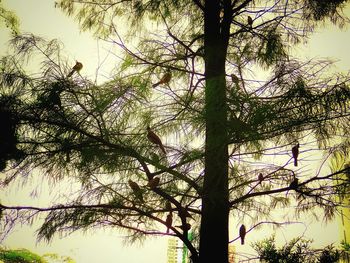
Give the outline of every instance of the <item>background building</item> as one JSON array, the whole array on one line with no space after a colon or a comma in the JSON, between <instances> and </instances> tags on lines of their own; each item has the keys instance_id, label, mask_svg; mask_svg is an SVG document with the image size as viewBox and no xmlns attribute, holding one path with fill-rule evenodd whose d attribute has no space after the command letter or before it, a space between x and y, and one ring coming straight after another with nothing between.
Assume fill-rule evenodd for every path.
<instances>
[{"instance_id":1,"label":"background building","mask_svg":"<svg viewBox=\"0 0 350 263\"><path fill-rule=\"evenodd\" d=\"M168 240L167 255L167 263L178 263L178 238L172 237L171 236Z\"/></svg>"},{"instance_id":2,"label":"background building","mask_svg":"<svg viewBox=\"0 0 350 263\"><path fill-rule=\"evenodd\" d=\"M236 251L234 245L230 244L228 248L229 258L229 263L235 263L235 257Z\"/></svg>"}]
</instances>

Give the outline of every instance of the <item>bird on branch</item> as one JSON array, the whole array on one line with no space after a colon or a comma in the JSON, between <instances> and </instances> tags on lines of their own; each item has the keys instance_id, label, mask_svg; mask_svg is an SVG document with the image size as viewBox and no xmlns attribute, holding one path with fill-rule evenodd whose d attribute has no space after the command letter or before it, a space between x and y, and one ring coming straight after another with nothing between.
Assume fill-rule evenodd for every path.
<instances>
[{"instance_id":1,"label":"bird on branch","mask_svg":"<svg viewBox=\"0 0 350 263\"><path fill-rule=\"evenodd\" d=\"M263 182L264 178L263 174L261 173L259 173L258 178L259 183L261 184Z\"/></svg>"},{"instance_id":2,"label":"bird on branch","mask_svg":"<svg viewBox=\"0 0 350 263\"><path fill-rule=\"evenodd\" d=\"M147 128L148 134L147 132L147 137L151 143L156 144L160 147L164 154L166 154L166 151L164 147L160 138L153 132L149 126Z\"/></svg>"},{"instance_id":3,"label":"bird on branch","mask_svg":"<svg viewBox=\"0 0 350 263\"><path fill-rule=\"evenodd\" d=\"M293 147L292 148L292 155L294 159L294 166L298 166L298 162L299 148L299 143Z\"/></svg>"},{"instance_id":4,"label":"bird on branch","mask_svg":"<svg viewBox=\"0 0 350 263\"><path fill-rule=\"evenodd\" d=\"M295 177L291 183L290 182L289 188L292 190L297 190L299 185L298 178Z\"/></svg>"},{"instance_id":5,"label":"bird on branch","mask_svg":"<svg viewBox=\"0 0 350 263\"><path fill-rule=\"evenodd\" d=\"M169 69L162 77L159 81L159 82L156 83L152 85L153 87L154 88L158 86L158 85L165 84L169 83L171 79L172 75Z\"/></svg>"},{"instance_id":6,"label":"bird on branch","mask_svg":"<svg viewBox=\"0 0 350 263\"><path fill-rule=\"evenodd\" d=\"M51 90L47 98L47 103L51 108L56 109L56 108L61 109L62 105L60 96L60 92L55 90Z\"/></svg>"},{"instance_id":7,"label":"bird on branch","mask_svg":"<svg viewBox=\"0 0 350 263\"><path fill-rule=\"evenodd\" d=\"M241 245L244 245L244 242L246 233L246 229L244 225L245 224L242 224L239 230L239 234L241 241Z\"/></svg>"},{"instance_id":8,"label":"bird on branch","mask_svg":"<svg viewBox=\"0 0 350 263\"><path fill-rule=\"evenodd\" d=\"M231 75L231 79L234 84L235 82L236 87L237 86L239 85L239 79L236 75L232 73Z\"/></svg>"},{"instance_id":9,"label":"bird on branch","mask_svg":"<svg viewBox=\"0 0 350 263\"><path fill-rule=\"evenodd\" d=\"M159 177L152 177L154 178L150 179L147 185L152 189L154 189L159 185L160 179Z\"/></svg>"},{"instance_id":10,"label":"bird on branch","mask_svg":"<svg viewBox=\"0 0 350 263\"><path fill-rule=\"evenodd\" d=\"M169 233L169 230L172 225L173 217L172 218L172 213L169 213L166 218L166 221L165 221L167 229L167 233Z\"/></svg>"},{"instance_id":11,"label":"bird on branch","mask_svg":"<svg viewBox=\"0 0 350 263\"><path fill-rule=\"evenodd\" d=\"M252 17L248 16L247 20L249 29L252 29L253 25L253 21Z\"/></svg>"},{"instance_id":12,"label":"bird on branch","mask_svg":"<svg viewBox=\"0 0 350 263\"><path fill-rule=\"evenodd\" d=\"M138 184L135 182L131 180L129 180L128 183L133 192L137 199L138 199L142 202L144 202L144 201L143 197L142 192Z\"/></svg>"},{"instance_id":13,"label":"bird on branch","mask_svg":"<svg viewBox=\"0 0 350 263\"><path fill-rule=\"evenodd\" d=\"M74 73L75 72L79 73L82 68L83 68L83 64L80 62L76 61L76 63L73 67L71 71L67 76L67 77L71 77Z\"/></svg>"},{"instance_id":14,"label":"bird on branch","mask_svg":"<svg viewBox=\"0 0 350 263\"><path fill-rule=\"evenodd\" d=\"M294 190L298 192L299 192L298 188L299 186L298 177L297 179L294 175L294 178L292 182L290 183L288 188L289 188L286 193L286 198L289 192L289 190Z\"/></svg>"}]
</instances>

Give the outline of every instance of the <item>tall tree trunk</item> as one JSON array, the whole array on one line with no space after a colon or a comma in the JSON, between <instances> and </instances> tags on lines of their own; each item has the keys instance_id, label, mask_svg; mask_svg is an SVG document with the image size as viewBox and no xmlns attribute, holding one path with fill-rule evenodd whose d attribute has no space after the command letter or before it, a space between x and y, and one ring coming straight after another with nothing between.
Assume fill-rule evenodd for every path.
<instances>
[{"instance_id":1,"label":"tall tree trunk","mask_svg":"<svg viewBox=\"0 0 350 263\"><path fill-rule=\"evenodd\" d=\"M205 1L204 30L205 68L206 87L205 92L206 141L205 142L205 171L202 202L202 216L200 234L200 246L199 251L200 263L215 262L228 263L228 218L229 212L228 201L228 167L227 128L226 124L227 120L226 92L225 71L225 62L227 46L227 39L222 38L222 32L220 32L220 1L210 0Z\"/></svg>"}]
</instances>

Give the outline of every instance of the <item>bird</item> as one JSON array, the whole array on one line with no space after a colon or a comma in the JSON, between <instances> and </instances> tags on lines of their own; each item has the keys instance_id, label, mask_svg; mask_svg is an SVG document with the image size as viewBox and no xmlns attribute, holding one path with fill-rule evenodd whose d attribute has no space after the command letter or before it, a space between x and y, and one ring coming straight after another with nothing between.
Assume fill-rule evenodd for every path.
<instances>
[{"instance_id":1,"label":"bird","mask_svg":"<svg viewBox=\"0 0 350 263\"><path fill-rule=\"evenodd\" d=\"M297 190L299 183L298 182L298 178L295 177L291 183L290 182L289 188L293 190Z\"/></svg>"},{"instance_id":2,"label":"bird","mask_svg":"<svg viewBox=\"0 0 350 263\"><path fill-rule=\"evenodd\" d=\"M144 202L144 201L143 197L142 192L138 184L135 182L131 180L129 180L128 183L133 192L138 199L142 202Z\"/></svg>"},{"instance_id":3,"label":"bird","mask_svg":"<svg viewBox=\"0 0 350 263\"><path fill-rule=\"evenodd\" d=\"M73 67L71 71L67 76L67 77L71 77L74 73L75 72L79 73L82 68L83 68L83 64L80 62L76 61L76 63Z\"/></svg>"},{"instance_id":4,"label":"bird","mask_svg":"<svg viewBox=\"0 0 350 263\"><path fill-rule=\"evenodd\" d=\"M245 224L242 224L239 230L239 234L241 241L241 245L244 245L244 241L246 233L246 229L244 225Z\"/></svg>"},{"instance_id":5,"label":"bird","mask_svg":"<svg viewBox=\"0 0 350 263\"><path fill-rule=\"evenodd\" d=\"M154 88L158 86L158 85L165 84L169 83L171 79L172 75L170 71L168 70L162 77L159 81L159 82L156 83L152 85L153 87Z\"/></svg>"},{"instance_id":6,"label":"bird","mask_svg":"<svg viewBox=\"0 0 350 263\"><path fill-rule=\"evenodd\" d=\"M60 97L60 93L58 91L54 90L51 90L47 98L47 103L49 107L54 109L56 108L61 109L62 105Z\"/></svg>"},{"instance_id":7,"label":"bird","mask_svg":"<svg viewBox=\"0 0 350 263\"><path fill-rule=\"evenodd\" d=\"M264 179L264 177L262 173L259 173L258 178L259 183L263 183L262 182Z\"/></svg>"},{"instance_id":8,"label":"bird","mask_svg":"<svg viewBox=\"0 0 350 263\"><path fill-rule=\"evenodd\" d=\"M237 86L239 83L239 79L236 75L232 73L231 76L231 78L232 82L236 84Z\"/></svg>"},{"instance_id":9,"label":"bird","mask_svg":"<svg viewBox=\"0 0 350 263\"><path fill-rule=\"evenodd\" d=\"M167 233L169 233L169 230L172 225L172 219L173 221L172 214L173 213L169 213L166 218L166 221L165 221L167 229Z\"/></svg>"},{"instance_id":10,"label":"bird","mask_svg":"<svg viewBox=\"0 0 350 263\"><path fill-rule=\"evenodd\" d=\"M294 159L294 166L298 166L298 162L299 148L299 143L298 143L293 147L292 148L292 155Z\"/></svg>"},{"instance_id":11,"label":"bird","mask_svg":"<svg viewBox=\"0 0 350 263\"><path fill-rule=\"evenodd\" d=\"M247 20L249 28L252 29L253 24L253 20L252 17L248 16Z\"/></svg>"},{"instance_id":12,"label":"bird","mask_svg":"<svg viewBox=\"0 0 350 263\"><path fill-rule=\"evenodd\" d=\"M151 143L156 144L160 147L164 154L166 154L166 151L164 147L160 138L153 132L149 126L147 128L148 134L147 132L147 137Z\"/></svg>"},{"instance_id":13,"label":"bird","mask_svg":"<svg viewBox=\"0 0 350 263\"><path fill-rule=\"evenodd\" d=\"M152 177L154 178L150 179L147 185L152 189L154 189L159 185L160 179L159 177Z\"/></svg>"}]
</instances>

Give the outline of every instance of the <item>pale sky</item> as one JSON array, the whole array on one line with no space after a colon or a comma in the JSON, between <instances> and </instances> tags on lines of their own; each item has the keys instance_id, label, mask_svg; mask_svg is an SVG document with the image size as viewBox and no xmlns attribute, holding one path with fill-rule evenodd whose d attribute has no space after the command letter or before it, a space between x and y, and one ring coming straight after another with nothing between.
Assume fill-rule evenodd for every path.
<instances>
[{"instance_id":1,"label":"pale sky","mask_svg":"<svg viewBox=\"0 0 350 263\"><path fill-rule=\"evenodd\" d=\"M150 238L142 244L123 246L123 234L111 229L91 231L84 233L78 232L63 238L56 236L50 244L44 242L36 243L35 231L38 227L32 226L18 226L12 234L4 241L3 245L13 248L27 248L39 254L50 253L57 253L61 255L71 256L78 263L92 263L96 262L105 263L114 262L141 263L166 263L166 238ZM76 60L83 61L84 67L82 75L95 79L95 70L108 52L101 42L94 40L90 33L81 33L76 22L66 16L59 10L54 8L54 0L6 0L2 1L7 9L13 10L19 17L21 22L20 28L22 32L30 32L49 39L58 38L64 43L64 50L72 63ZM349 48L350 38L350 29L342 29L332 26L328 26L312 36L307 46L302 45L297 49L300 56L311 58L332 58L337 60L335 71L349 72L350 66ZM305 231L306 236L315 240L315 245L325 245L338 242L339 235L336 223L326 225L321 222L317 222L311 218L306 220L306 225L299 225L286 227L279 231L278 238L283 241L301 235ZM1 201L5 204L23 204L29 202L34 205L43 205L47 200L54 199L55 195L48 195L49 185L45 180L37 190L42 193L41 199L28 197L35 185L22 188L19 182L9 190L0 194ZM3 26L0 30L0 56L4 55L9 33ZM106 62L107 66L100 71L98 75L108 75L108 71L114 66L113 58L109 57ZM253 235L247 235L247 243L264 238L257 232ZM237 222L231 222L232 230L230 239L236 237L238 233ZM244 250L249 253L254 252L245 246ZM239 251L242 251L240 245L236 242ZM59 191L64 191L64 187L58 187ZM347 12L350 17L350 12L348 7ZM95 50L99 47L99 53Z\"/></svg>"}]
</instances>

